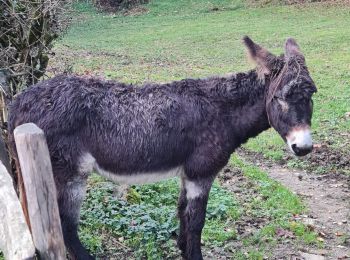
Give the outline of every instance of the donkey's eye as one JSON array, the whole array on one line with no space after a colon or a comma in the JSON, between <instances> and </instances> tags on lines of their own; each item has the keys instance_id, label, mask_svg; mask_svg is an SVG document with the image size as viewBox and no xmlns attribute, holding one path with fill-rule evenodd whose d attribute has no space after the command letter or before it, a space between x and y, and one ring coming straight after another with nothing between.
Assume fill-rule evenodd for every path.
<instances>
[{"instance_id":1,"label":"donkey's eye","mask_svg":"<svg viewBox=\"0 0 350 260\"><path fill-rule=\"evenodd\" d=\"M277 100L281 107L283 112L287 112L289 108L289 107L288 103L284 100L280 98L277 98Z\"/></svg>"}]
</instances>

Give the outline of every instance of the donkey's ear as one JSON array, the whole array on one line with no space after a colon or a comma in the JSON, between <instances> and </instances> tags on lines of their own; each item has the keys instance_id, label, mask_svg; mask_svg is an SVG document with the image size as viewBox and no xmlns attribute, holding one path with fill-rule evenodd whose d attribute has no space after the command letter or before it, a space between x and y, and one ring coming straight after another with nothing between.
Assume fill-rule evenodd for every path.
<instances>
[{"instance_id":1,"label":"donkey's ear","mask_svg":"<svg viewBox=\"0 0 350 260\"><path fill-rule=\"evenodd\" d=\"M288 60L292 57L297 57L295 56L302 57L303 59L303 54L301 53L300 48L296 41L292 38L288 38L285 44L285 59Z\"/></svg>"},{"instance_id":2,"label":"donkey's ear","mask_svg":"<svg viewBox=\"0 0 350 260\"><path fill-rule=\"evenodd\" d=\"M254 61L257 65L257 70L259 75L262 79L264 75L266 75L270 74L273 68L275 59L276 59L276 56L272 54L264 48L255 43L247 36L243 37L243 41L247 49L249 58Z\"/></svg>"}]
</instances>

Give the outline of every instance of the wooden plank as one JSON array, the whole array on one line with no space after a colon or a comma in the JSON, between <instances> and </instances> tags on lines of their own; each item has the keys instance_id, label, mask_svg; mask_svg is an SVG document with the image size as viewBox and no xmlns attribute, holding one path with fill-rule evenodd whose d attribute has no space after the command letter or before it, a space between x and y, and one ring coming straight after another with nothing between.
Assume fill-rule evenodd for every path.
<instances>
[{"instance_id":1,"label":"wooden plank","mask_svg":"<svg viewBox=\"0 0 350 260\"><path fill-rule=\"evenodd\" d=\"M35 249L30 232L25 220L20 203L17 196L14 188L12 179L3 163L0 160L0 220L0 248L3 252L6 259L14 260L31 259L35 259Z\"/></svg>"},{"instance_id":2,"label":"wooden plank","mask_svg":"<svg viewBox=\"0 0 350 260\"><path fill-rule=\"evenodd\" d=\"M30 228L29 216L27 210L27 201L25 195L25 190L20 169L19 163L16 159L15 161L16 169L13 173L12 168L10 162L10 158L7 147L6 146L4 138L5 135L3 130L0 130L0 160L6 168L8 173L9 173L13 180L14 178L17 185L17 189L19 193L20 204L21 204L25 219L28 227Z\"/></svg>"},{"instance_id":3,"label":"wooden plank","mask_svg":"<svg viewBox=\"0 0 350 260\"><path fill-rule=\"evenodd\" d=\"M41 259L65 259L66 257L57 202L57 198L56 189L54 181L49 153L44 132L33 123L28 123L17 127L14 131L14 135L25 188L32 234L35 246Z\"/></svg>"}]
</instances>

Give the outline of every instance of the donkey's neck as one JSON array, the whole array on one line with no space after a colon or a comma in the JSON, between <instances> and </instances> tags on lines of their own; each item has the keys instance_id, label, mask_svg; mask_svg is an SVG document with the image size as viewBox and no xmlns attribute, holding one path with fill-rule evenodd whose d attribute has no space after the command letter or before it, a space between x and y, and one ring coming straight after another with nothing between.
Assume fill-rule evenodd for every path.
<instances>
[{"instance_id":1,"label":"donkey's neck","mask_svg":"<svg viewBox=\"0 0 350 260\"><path fill-rule=\"evenodd\" d=\"M270 127L265 105L268 80L264 81L259 79L257 74L254 70L247 73L240 73L227 78L227 83L225 86L227 97L226 103L228 104L224 109L225 114L229 115L227 118L229 126L231 130L231 141L234 149L241 145L242 143L246 142L249 138L254 137Z\"/></svg>"}]
</instances>

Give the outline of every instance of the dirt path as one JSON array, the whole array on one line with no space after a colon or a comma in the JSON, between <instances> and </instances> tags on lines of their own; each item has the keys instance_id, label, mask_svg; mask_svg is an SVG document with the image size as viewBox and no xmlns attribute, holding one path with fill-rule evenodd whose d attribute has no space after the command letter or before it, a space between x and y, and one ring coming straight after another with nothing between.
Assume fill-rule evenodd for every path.
<instances>
[{"instance_id":1,"label":"dirt path","mask_svg":"<svg viewBox=\"0 0 350 260\"><path fill-rule=\"evenodd\" d=\"M271 163L266 163L266 160L262 160L245 152L240 152L242 157L258 166L267 172L270 177L283 184L302 198L306 205L309 211L307 215L301 217L304 223L311 226L319 233L320 239L324 239L325 248L321 249L315 249L305 248L303 252L315 255L316 258L306 258L311 256L304 254L304 259L350 259L350 178L343 175L316 175L309 172L287 169L281 166Z\"/></svg>"}]
</instances>

